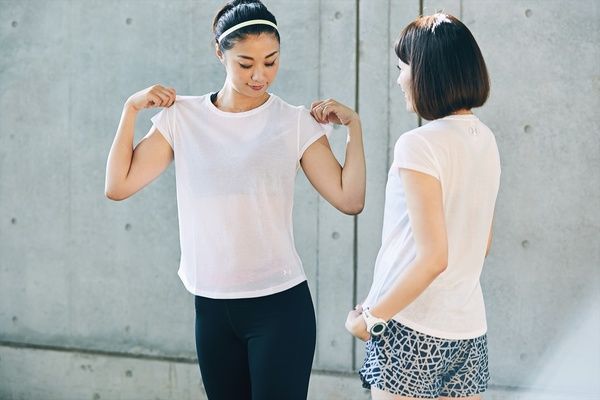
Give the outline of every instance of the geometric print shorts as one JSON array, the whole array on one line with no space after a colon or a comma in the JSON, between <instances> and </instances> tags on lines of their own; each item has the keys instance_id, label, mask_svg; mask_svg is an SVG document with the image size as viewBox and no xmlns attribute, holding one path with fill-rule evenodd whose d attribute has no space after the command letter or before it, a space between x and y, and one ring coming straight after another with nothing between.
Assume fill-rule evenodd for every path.
<instances>
[{"instance_id":1,"label":"geometric print shorts","mask_svg":"<svg viewBox=\"0 0 600 400\"><path fill-rule=\"evenodd\" d=\"M365 388L369 389L373 386L381 390L394 394L411 397L427 398L448 397L465 397L477 395L485 391L489 380L487 345L486 334L475 339L455 340L438 338L418 332L394 320L389 320L386 331L380 336L373 337L366 344L366 355L363 367L358 371Z\"/></svg>"}]
</instances>

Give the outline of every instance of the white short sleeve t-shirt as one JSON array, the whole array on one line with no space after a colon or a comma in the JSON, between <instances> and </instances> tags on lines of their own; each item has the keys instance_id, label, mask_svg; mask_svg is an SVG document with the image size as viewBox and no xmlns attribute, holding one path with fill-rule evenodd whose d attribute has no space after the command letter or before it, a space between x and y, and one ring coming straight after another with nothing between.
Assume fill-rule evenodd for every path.
<instances>
[{"instance_id":1,"label":"white short sleeve t-shirt","mask_svg":"<svg viewBox=\"0 0 600 400\"><path fill-rule=\"evenodd\" d=\"M208 95L201 96L177 96L175 103L152 117L152 121L174 150L181 256L178 274L186 288L193 294L213 298L243 298L263 296L288 289L305 280L305 274L294 244L292 221L292 213L295 179L303 151L331 129L317 123L306 108L291 106L273 94L259 107L246 112L234 113L224 112L216 108Z\"/></svg>"},{"instance_id":2,"label":"white short sleeve t-shirt","mask_svg":"<svg viewBox=\"0 0 600 400\"><path fill-rule=\"evenodd\" d=\"M372 286L363 306L372 307L381 298L416 257L416 250L407 207L405 193L400 175L400 168L418 171L432 176L439 180L442 188L444 213L448 240L448 267L421 295L393 318L414 330L433 336L450 339L467 339L484 335L487 330L484 302L479 279L482 269L499 186L500 164L498 149L493 132L474 115L452 115L432 122L402 135L395 145L393 162L389 172L387 185L381 247L376 262Z\"/></svg>"}]
</instances>

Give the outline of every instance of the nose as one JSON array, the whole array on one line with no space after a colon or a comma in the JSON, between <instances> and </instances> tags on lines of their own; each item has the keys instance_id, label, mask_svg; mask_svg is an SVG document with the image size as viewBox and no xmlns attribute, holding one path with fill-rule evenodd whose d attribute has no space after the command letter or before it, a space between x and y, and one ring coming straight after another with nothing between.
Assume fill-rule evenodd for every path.
<instances>
[{"instance_id":1,"label":"nose","mask_svg":"<svg viewBox=\"0 0 600 400\"><path fill-rule=\"evenodd\" d=\"M260 66L256 66L258 67L254 68L252 76L252 80L259 83L263 83L264 81L265 74L264 72L264 68Z\"/></svg>"}]
</instances>

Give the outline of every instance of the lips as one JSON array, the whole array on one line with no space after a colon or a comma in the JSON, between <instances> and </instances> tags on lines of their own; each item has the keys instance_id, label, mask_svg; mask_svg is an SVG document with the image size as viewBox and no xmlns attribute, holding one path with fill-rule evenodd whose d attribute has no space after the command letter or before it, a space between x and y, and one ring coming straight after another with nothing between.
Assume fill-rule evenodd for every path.
<instances>
[{"instance_id":1,"label":"lips","mask_svg":"<svg viewBox=\"0 0 600 400\"><path fill-rule=\"evenodd\" d=\"M262 90L265 86L265 85L256 86L250 85L249 85L253 90L258 91Z\"/></svg>"}]
</instances>

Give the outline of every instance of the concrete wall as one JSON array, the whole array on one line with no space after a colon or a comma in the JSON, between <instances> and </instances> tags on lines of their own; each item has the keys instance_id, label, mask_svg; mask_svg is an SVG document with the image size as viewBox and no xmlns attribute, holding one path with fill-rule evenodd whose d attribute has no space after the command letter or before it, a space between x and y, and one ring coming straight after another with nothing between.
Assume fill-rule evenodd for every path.
<instances>
[{"instance_id":1,"label":"concrete wall","mask_svg":"<svg viewBox=\"0 0 600 400\"><path fill-rule=\"evenodd\" d=\"M342 327L347 310L367 293L379 244L386 175L394 142L402 132L419 125L416 116L407 113L397 85L392 46L398 31L416 15L443 9L458 16L471 28L486 58L492 78L492 98L477 114L496 132L504 169L496 216L495 241L482 278L488 310L492 384L487 399L590 399L600 397L600 346L597 339L600 328L600 213L596 210L600 196L599 82L599 7L595 1L514 0L266 0L280 22L282 38L282 66L274 91L291 103L307 105L318 97L335 97L359 109L363 120L368 168L367 207L358 218L341 215L315 193L301 173L298 178L295 215L297 246L306 268L318 315L318 341L310 399L368 399L354 373L362 361L363 344L353 341ZM221 1L84 1L0 0L0 399L196 399L203 398L193 343L193 299L175 276L179 259L173 167L135 197L118 204L103 197L104 166L123 102L133 92L157 82L173 86L182 94L199 94L220 88L224 75L211 50L210 21ZM342 159L345 134L338 128L332 141L335 152ZM153 112L141 113L136 138L145 135Z\"/></svg>"}]
</instances>

